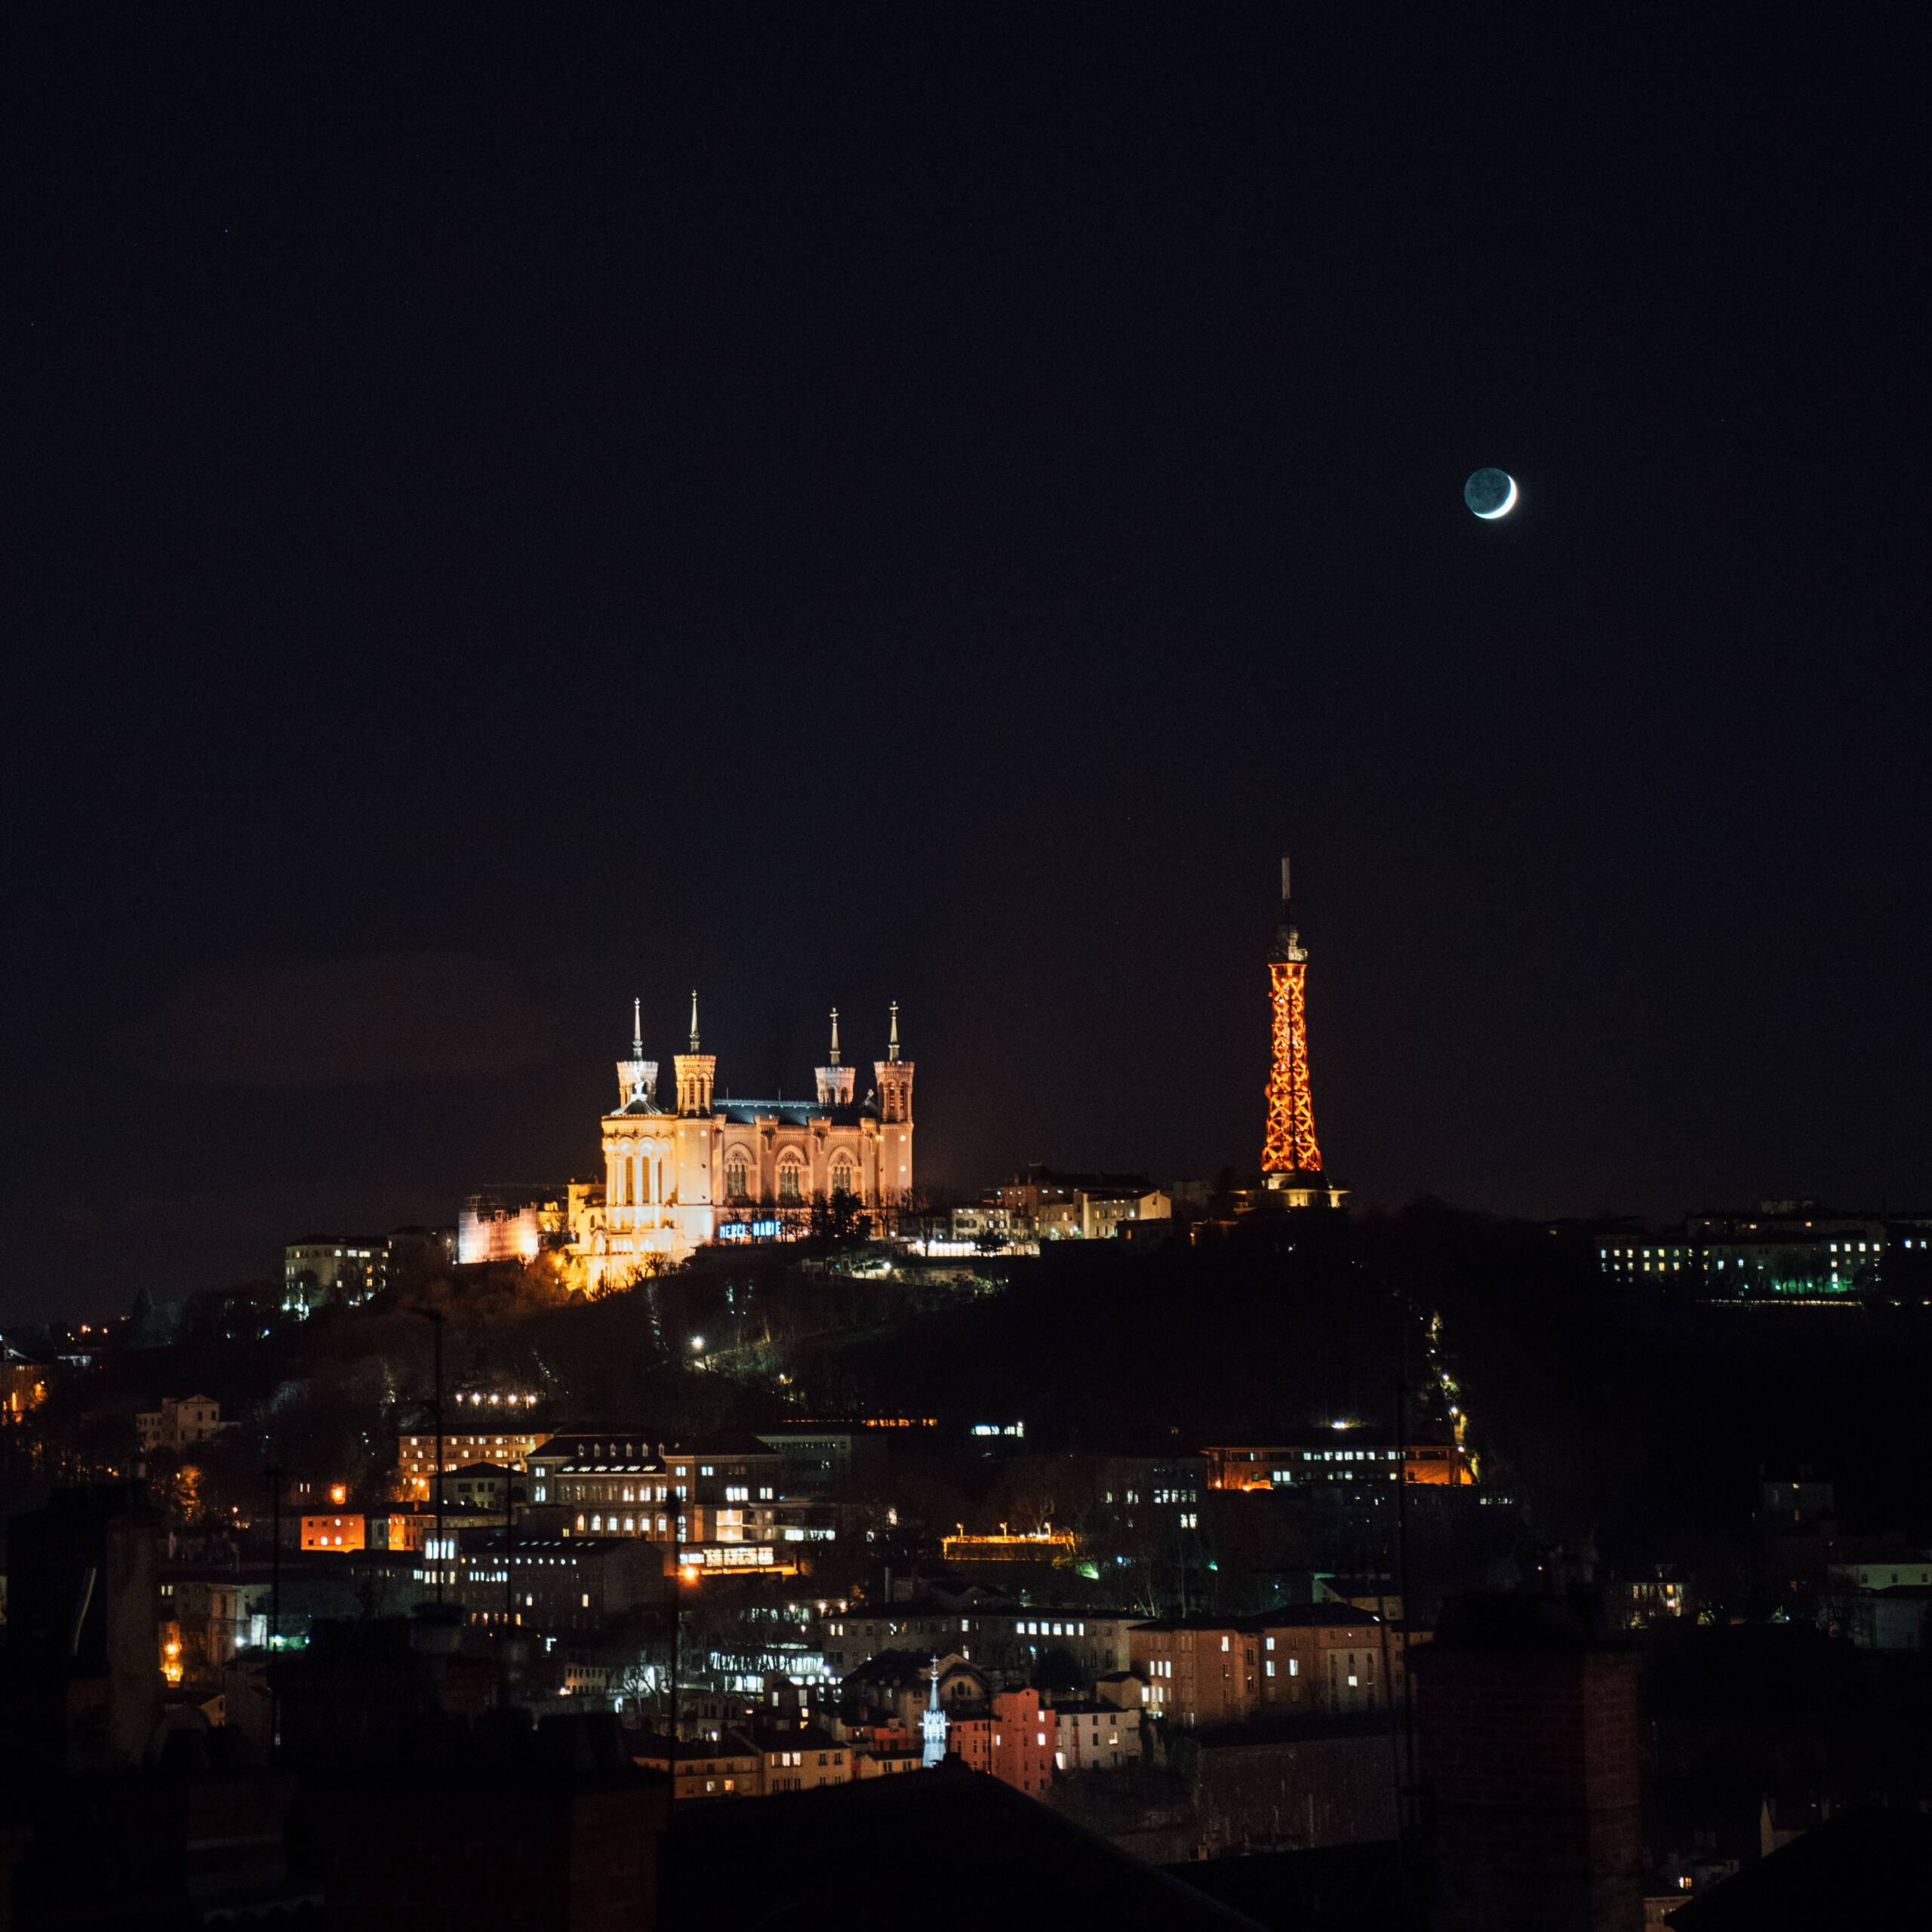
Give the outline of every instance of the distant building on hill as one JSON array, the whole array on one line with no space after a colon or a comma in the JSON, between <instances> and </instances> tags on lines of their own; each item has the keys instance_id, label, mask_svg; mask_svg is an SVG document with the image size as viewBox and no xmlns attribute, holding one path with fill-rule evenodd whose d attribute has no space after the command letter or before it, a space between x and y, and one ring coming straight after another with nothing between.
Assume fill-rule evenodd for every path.
<instances>
[{"instance_id":1,"label":"distant building on hill","mask_svg":"<svg viewBox=\"0 0 1932 1932\"><path fill-rule=\"evenodd\" d=\"M282 1312L305 1317L318 1307L334 1302L353 1306L367 1301L392 1284L401 1266L423 1257L444 1263L456 1258L457 1236L454 1231L409 1226L381 1236L314 1235L291 1242L284 1251Z\"/></svg>"},{"instance_id":2,"label":"distant building on hill","mask_svg":"<svg viewBox=\"0 0 1932 1932\"><path fill-rule=\"evenodd\" d=\"M559 1251L569 1245L574 1197L581 1190L574 1183L494 1186L466 1197L459 1216L456 1260L464 1266L497 1262L531 1262L546 1251Z\"/></svg>"},{"instance_id":3,"label":"distant building on hill","mask_svg":"<svg viewBox=\"0 0 1932 1932\"><path fill-rule=\"evenodd\" d=\"M641 1010L635 1004L630 1054L617 1063L620 1105L601 1118L602 1180L482 1189L465 1201L459 1229L458 1259L466 1264L559 1256L571 1285L596 1293L685 1258L705 1244L794 1240L811 1232L814 1208L839 1206L849 1217L884 1216L909 1205L914 1192L912 1101L915 1064L902 1056L896 1002L891 1009L885 1057L872 1063L871 1088L859 1100L857 1066L844 1064L834 1010L828 1064L815 1069L812 1098L739 1099L716 1091L717 1057L701 1053L694 994L688 1052L673 1056L675 1092L669 1106L657 1098L659 1062L645 1059Z\"/></svg>"},{"instance_id":4,"label":"distant building on hill","mask_svg":"<svg viewBox=\"0 0 1932 1932\"><path fill-rule=\"evenodd\" d=\"M995 1233L1017 1246L1065 1239L1112 1239L1124 1223L1171 1218L1172 1200L1143 1175L1075 1173L1035 1164L987 1190L979 1209L961 1211L953 1217L955 1239L970 1239L982 1233Z\"/></svg>"},{"instance_id":5,"label":"distant building on hill","mask_svg":"<svg viewBox=\"0 0 1932 1932\"><path fill-rule=\"evenodd\" d=\"M1656 1236L1611 1238L1598 1243L1600 1268L1613 1281L1709 1300L1791 1303L1848 1303L1861 1296L1932 1297L1932 1214L1834 1211L1815 1199L1767 1200L1753 1210L1706 1211L1687 1216L1678 1228Z\"/></svg>"},{"instance_id":6,"label":"distant building on hill","mask_svg":"<svg viewBox=\"0 0 1932 1932\"><path fill-rule=\"evenodd\" d=\"M158 1451L174 1454L214 1440L235 1424L222 1421L219 1403L206 1396L194 1395L180 1398L164 1398L156 1409L138 1411L135 1417L137 1447L143 1456Z\"/></svg>"}]
</instances>

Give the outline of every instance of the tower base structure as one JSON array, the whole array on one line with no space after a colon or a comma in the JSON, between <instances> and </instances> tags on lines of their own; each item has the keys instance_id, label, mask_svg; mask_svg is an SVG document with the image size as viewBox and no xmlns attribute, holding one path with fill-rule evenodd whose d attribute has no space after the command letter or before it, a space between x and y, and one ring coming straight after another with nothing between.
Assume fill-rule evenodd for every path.
<instances>
[{"instance_id":1,"label":"tower base structure","mask_svg":"<svg viewBox=\"0 0 1932 1932\"><path fill-rule=\"evenodd\" d=\"M1278 1198L1281 1206L1295 1209L1341 1209L1348 1190L1334 1185L1320 1171L1278 1171L1267 1173L1264 1177L1266 1192Z\"/></svg>"}]
</instances>

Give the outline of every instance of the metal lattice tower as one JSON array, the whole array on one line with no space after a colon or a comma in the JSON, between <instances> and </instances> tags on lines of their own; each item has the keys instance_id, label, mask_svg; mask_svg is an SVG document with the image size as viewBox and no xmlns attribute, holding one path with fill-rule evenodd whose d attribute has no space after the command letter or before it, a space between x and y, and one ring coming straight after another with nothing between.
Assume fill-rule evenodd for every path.
<instances>
[{"instance_id":1,"label":"metal lattice tower","mask_svg":"<svg viewBox=\"0 0 1932 1932\"><path fill-rule=\"evenodd\" d=\"M1272 1020L1272 1069L1267 1093L1268 1111L1262 1166L1269 1186L1292 1186L1294 1177L1306 1177L1319 1183L1324 1168L1314 1126L1309 1072L1305 998L1307 956L1293 924L1289 888L1289 860L1281 861L1281 916L1269 964Z\"/></svg>"}]
</instances>

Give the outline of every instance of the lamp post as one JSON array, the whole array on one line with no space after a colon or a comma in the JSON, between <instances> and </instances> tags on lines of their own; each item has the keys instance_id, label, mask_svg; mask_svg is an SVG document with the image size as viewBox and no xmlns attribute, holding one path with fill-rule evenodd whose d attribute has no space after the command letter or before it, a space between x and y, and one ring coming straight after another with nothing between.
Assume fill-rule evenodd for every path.
<instances>
[{"instance_id":1,"label":"lamp post","mask_svg":"<svg viewBox=\"0 0 1932 1932\"><path fill-rule=\"evenodd\" d=\"M269 1658L266 1671L270 1706L270 1760L279 1759L278 1691L275 1679L275 1655L280 1641L281 1522L283 1472L278 1464L271 1463L266 1472L271 1487L272 1536Z\"/></svg>"}]
</instances>

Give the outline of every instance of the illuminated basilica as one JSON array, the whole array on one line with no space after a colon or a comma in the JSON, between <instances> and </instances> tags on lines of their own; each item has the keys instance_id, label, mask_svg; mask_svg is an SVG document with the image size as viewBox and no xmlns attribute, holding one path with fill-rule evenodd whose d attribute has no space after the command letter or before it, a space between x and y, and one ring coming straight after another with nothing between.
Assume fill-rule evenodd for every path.
<instances>
[{"instance_id":1,"label":"illuminated basilica","mask_svg":"<svg viewBox=\"0 0 1932 1932\"><path fill-rule=\"evenodd\" d=\"M655 1257L675 1262L707 1241L783 1238L805 1232L813 1201L841 1194L873 1212L902 1202L911 1194L913 1063L900 1057L897 1003L892 1004L886 1058L873 1063L873 1089L855 1103L857 1068L841 1064L836 1009L832 1011L829 1064L817 1069L814 1100L717 1100L713 1091L716 1057L701 1053L694 993L688 1052L673 1057L675 1098L668 1109L656 1100L658 1064L644 1057L640 1007L635 1005L631 1055L617 1063L620 1105L601 1120L605 1177L600 1200L595 1188L574 1189L571 1214L573 1257L592 1293L623 1283Z\"/></svg>"}]
</instances>

